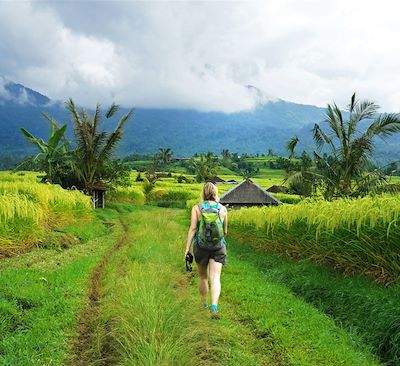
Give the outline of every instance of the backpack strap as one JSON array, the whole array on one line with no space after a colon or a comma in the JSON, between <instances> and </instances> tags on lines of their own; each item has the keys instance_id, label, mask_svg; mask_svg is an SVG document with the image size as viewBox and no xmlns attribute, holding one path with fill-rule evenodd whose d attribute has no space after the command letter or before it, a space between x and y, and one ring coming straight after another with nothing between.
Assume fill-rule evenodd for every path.
<instances>
[{"instance_id":1,"label":"backpack strap","mask_svg":"<svg viewBox=\"0 0 400 366\"><path fill-rule=\"evenodd\" d=\"M201 213L203 213L203 212L206 208L204 204L204 202L202 203L200 203L197 205Z\"/></svg>"}]
</instances>

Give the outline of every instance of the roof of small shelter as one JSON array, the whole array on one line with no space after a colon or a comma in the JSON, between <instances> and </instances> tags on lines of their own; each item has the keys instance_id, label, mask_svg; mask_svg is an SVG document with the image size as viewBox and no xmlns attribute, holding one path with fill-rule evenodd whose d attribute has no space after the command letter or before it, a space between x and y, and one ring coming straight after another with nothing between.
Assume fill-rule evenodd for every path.
<instances>
[{"instance_id":1,"label":"roof of small shelter","mask_svg":"<svg viewBox=\"0 0 400 366\"><path fill-rule=\"evenodd\" d=\"M226 181L224 182L226 183L239 183L234 179L230 179Z\"/></svg>"},{"instance_id":2,"label":"roof of small shelter","mask_svg":"<svg viewBox=\"0 0 400 366\"><path fill-rule=\"evenodd\" d=\"M221 178L217 176L215 176L208 179L209 182L218 183L222 183L226 181Z\"/></svg>"},{"instance_id":3,"label":"roof of small shelter","mask_svg":"<svg viewBox=\"0 0 400 366\"><path fill-rule=\"evenodd\" d=\"M97 182L93 184L92 188L93 190L106 191L107 188L106 187L104 183L100 182Z\"/></svg>"},{"instance_id":4,"label":"roof of small shelter","mask_svg":"<svg viewBox=\"0 0 400 366\"><path fill-rule=\"evenodd\" d=\"M235 204L274 205L278 205L279 201L271 195L264 189L255 183L250 180L245 180L240 183L228 191L220 197L220 204Z\"/></svg>"},{"instance_id":5,"label":"roof of small shelter","mask_svg":"<svg viewBox=\"0 0 400 366\"><path fill-rule=\"evenodd\" d=\"M271 187L267 189L267 192L278 193L283 193L287 191L287 188L283 186L272 185Z\"/></svg>"}]
</instances>

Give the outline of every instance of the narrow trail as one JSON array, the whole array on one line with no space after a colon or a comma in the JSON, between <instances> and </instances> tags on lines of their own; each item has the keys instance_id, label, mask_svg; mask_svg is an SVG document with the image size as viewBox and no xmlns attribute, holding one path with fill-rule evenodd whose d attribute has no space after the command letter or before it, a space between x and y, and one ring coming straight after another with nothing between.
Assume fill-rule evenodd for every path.
<instances>
[{"instance_id":1,"label":"narrow trail","mask_svg":"<svg viewBox=\"0 0 400 366\"><path fill-rule=\"evenodd\" d=\"M187 274L184 270L182 255L187 233L187 220L184 211L145 207L134 207L129 211L118 213L123 233L94 269L90 278L87 304L81 314L78 326L78 336L74 344L70 365L77 366L131 365L152 366L164 365L189 366L289 366L293 365L304 366L378 366L372 355L356 346L349 335L324 314L298 298L285 287L266 278L262 269L256 267L247 253L233 247L228 249L229 256L228 263L222 274L221 321L211 320L209 313L201 307L197 287L198 281L196 273ZM133 241L135 245L125 245Z\"/></svg>"},{"instance_id":2,"label":"narrow trail","mask_svg":"<svg viewBox=\"0 0 400 366\"><path fill-rule=\"evenodd\" d=\"M101 283L104 277L104 272L114 253L127 244L127 238L129 229L127 224L124 221L120 212L119 217L119 222L123 228L123 232L112 247L107 251L101 260L94 269L90 277L87 299L87 303L80 316L77 326L78 335L73 345L70 366L88 366L94 364L98 365L100 360L94 359L93 350L93 345L95 341L96 321L99 315L99 310ZM111 365L113 357L105 345L101 351L102 359L107 360L107 365Z\"/></svg>"}]
</instances>

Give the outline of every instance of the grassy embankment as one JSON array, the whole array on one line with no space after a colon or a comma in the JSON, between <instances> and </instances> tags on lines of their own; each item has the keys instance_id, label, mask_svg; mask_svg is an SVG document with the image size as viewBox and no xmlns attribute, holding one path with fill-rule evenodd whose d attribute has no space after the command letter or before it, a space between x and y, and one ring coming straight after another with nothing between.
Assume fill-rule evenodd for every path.
<instances>
[{"instance_id":1,"label":"grassy embankment","mask_svg":"<svg viewBox=\"0 0 400 366\"><path fill-rule=\"evenodd\" d=\"M400 365L400 309L398 305L400 301L400 262L398 217L399 211L399 197L387 195L354 200L347 200L331 202L304 202L295 206L284 206L276 208L255 208L232 212L229 218L237 239L250 245L259 252L258 268L264 268L271 278L286 285L299 296L333 317L339 323L348 328L356 331L388 365ZM384 288L372 284L365 279L356 277L344 280L340 276L330 272L316 269L304 259L327 265L348 274L361 273L391 288ZM279 254L301 260L298 264L286 262L271 262L271 254L263 254L262 252Z\"/></svg>"},{"instance_id":2,"label":"grassy embankment","mask_svg":"<svg viewBox=\"0 0 400 366\"><path fill-rule=\"evenodd\" d=\"M88 281L90 274L104 254L113 244L122 232L114 211L106 210L98 212L98 217L87 224L82 222L59 229L78 239L79 243L66 248L61 248L57 245L34 249L28 253L0 260L0 365L15 365L22 366L65 365L64 361L76 336L76 326L81 312L86 302Z\"/></svg>"},{"instance_id":3,"label":"grassy embankment","mask_svg":"<svg viewBox=\"0 0 400 366\"><path fill-rule=\"evenodd\" d=\"M246 235L251 231L253 236L257 234L259 245L267 250L299 258L311 259L316 262L327 264L346 273L361 273L375 278L380 282L387 285L400 281L400 252L398 244L400 239L399 220L400 208L400 195L382 195L380 196L337 200L332 202L307 200L295 205L284 205L277 207L251 208L233 211L230 217L230 222L235 225Z\"/></svg>"},{"instance_id":4,"label":"grassy embankment","mask_svg":"<svg viewBox=\"0 0 400 366\"><path fill-rule=\"evenodd\" d=\"M197 280L184 273L182 255L188 222L182 211L160 209L149 207L135 207L127 220L130 227L132 245L125 246L115 255L107 268L98 327L107 331L98 331L97 345L104 345L94 349L93 358L102 357L107 362L101 350L108 349L110 360L119 359L119 365L139 364L144 365L206 365L210 364L223 365L373 365L379 364L354 333L348 333L336 326L332 320L312 306L295 296L284 286L269 279L263 271L247 258L242 260L243 253L232 248L230 263L223 275L224 292L221 301L223 319L219 322L212 321L204 310L200 309L196 286Z\"/></svg>"},{"instance_id":5,"label":"grassy embankment","mask_svg":"<svg viewBox=\"0 0 400 366\"><path fill-rule=\"evenodd\" d=\"M47 235L51 231L78 221L89 221L93 218L90 198L77 191L71 191L63 190L60 186L38 183L35 173L14 174L3 172L0 175L0 257L25 251L38 244L49 245L58 239L64 239L64 245L68 245L69 239L66 234L61 238L56 238L58 234L54 233Z\"/></svg>"},{"instance_id":6,"label":"grassy embankment","mask_svg":"<svg viewBox=\"0 0 400 366\"><path fill-rule=\"evenodd\" d=\"M205 314L198 311L196 291L182 271L181 253L186 230L180 223L188 224L176 211L155 209L147 207L124 213L130 223L130 230L135 232L132 243L115 254L105 268L104 280L101 285L103 300L99 317L94 320L94 343L89 345L88 356L101 365L100 359L120 359L122 363L139 362L150 365L163 361L175 364L186 364L199 359L205 364L219 360L219 365L264 364L301 365L346 364L351 365L376 364L354 334L348 335L315 309L295 297L282 285L268 279L252 262L239 261L227 268L225 285L227 289L222 327L209 322ZM77 320L77 313L82 309L90 272L116 238L117 230L111 236L88 241L86 246L74 246L67 251L37 250L18 258L7 259L7 268L1 268L4 284L1 299L1 343L0 354L8 365L18 360L23 366L47 363L62 364L67 350L71 350L73 328ZM90 239L106 231L106 226L81 223L63 231ZM187 185L178 192L170 192L171 182L163 182L165 194L172 201L188 198ZM73 206L54 205L63 213L73 212ZM190 185L193 194L198 195L199 187ZM50 228L48 221L40 222L46 229ZM115 215L108 211L104 211L105 217ZM244 336L240 339L236 338L238 332ZM186 307L188 299L193 307ZM53 247L50 240L45 246ZM186 326L193 321L196 326ZM99 251L91 252L97 246Z\"/></svg>"}]
</instances>

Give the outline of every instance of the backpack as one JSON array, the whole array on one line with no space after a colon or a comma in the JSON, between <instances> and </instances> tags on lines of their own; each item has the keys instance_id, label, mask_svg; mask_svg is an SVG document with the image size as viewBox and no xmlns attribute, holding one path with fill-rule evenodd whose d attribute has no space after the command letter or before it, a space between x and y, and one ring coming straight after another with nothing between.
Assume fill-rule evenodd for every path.
<instances>
[{"instance_id":1,"label":"backpack","mask_svg":"<svg viewBox=\"0 0 400 366\"><path fill-rule=\"evenodd\" d=\"M218 204L210 206L208 202L204 202L198 205L202 216L198 224L196 236L196 243L200 248L212 251L221 249L225 244L223 222L220 216L221 205L217 203Z\"/></svg>"}]
</instances>

